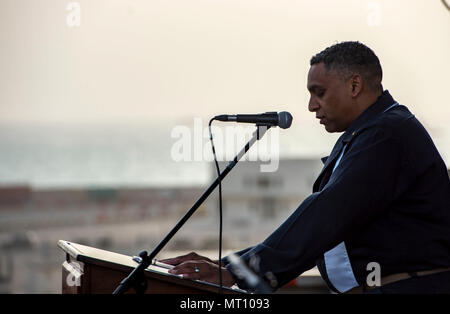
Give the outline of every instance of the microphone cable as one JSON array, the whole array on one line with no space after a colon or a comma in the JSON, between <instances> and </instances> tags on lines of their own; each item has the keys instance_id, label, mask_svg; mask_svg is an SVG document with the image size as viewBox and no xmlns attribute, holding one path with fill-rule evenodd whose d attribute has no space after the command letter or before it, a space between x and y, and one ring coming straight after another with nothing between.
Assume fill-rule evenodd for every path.
<instances>
[{"instance_id":1,"label":"microphone cable","mask_svg":"<svg viewBox=\"0 0 450 314\"><path fill-rule=\"evenodd\" d=\"M220 171L217 159L214 145L212 132L211 127L212 123L215 119L215 117L209 121L209 131L211 144L216 168L218 177L219 179L219 256L218 260L219 278L219 293L222 294L222 274L221 270L222 250L222 227L223 223L222 218L223 215L222 210L222 185L220 175Z\"/></svg>"}]
</instances>

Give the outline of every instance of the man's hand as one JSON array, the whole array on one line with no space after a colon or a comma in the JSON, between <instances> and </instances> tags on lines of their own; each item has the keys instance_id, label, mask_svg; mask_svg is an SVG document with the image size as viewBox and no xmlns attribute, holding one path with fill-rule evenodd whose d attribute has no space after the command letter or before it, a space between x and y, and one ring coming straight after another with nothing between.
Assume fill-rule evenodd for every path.
<instances>
[{"instance_id":1,"label":"man's hand","mask_svg":"<svg viewBox=\"0 0 450 314\"><path fill-rule=\"evenodd\" d=\"M160 260L159 259L160 262L176 266L186 261L203 261L214 262L207 257L199 255L194 252L192 252L185 255L178 256L178 257Z\"/></svg>"},{"instance_id":2,"label":"man's hand","mask_svg":"<svg viewBox=\"0 0 450 314\"><path fill-rule=\"evenodd\" d=\"M210 259L193 252L185 255L159 261L164 263L176 266L168 272L172 274L181 275L185 278L195 280L200 280L217 284L219 284L219 268L218 261L213 261ZM222 286L232 286L235 282L229 271L225 268L221 266L220 270L222 274Z\"/></svg>"}]
</instances>

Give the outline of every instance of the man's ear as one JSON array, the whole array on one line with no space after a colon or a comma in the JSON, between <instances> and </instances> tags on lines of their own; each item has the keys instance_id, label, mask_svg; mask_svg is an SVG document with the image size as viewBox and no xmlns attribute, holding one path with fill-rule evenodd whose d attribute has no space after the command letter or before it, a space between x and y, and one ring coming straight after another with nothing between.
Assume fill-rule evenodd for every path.
<instances>
[{"instance_id":1,"label":"man's ear","mask_svg":"<svg viewBox=\"0 0 450 314\"><path fill-rule=\"evenodd\" d=\"M360 74L354 74L350 79L349 84L350 82L349 88L350 86L350 92L352 97L356 97L361 93L363 85L363 80Z\"/></svg>"}]
</instances>

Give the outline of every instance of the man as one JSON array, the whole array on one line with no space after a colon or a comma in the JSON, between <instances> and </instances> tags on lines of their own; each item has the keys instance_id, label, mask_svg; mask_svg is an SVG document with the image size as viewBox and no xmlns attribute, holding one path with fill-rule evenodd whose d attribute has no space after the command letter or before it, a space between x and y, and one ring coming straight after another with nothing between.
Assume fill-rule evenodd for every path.
<instances>
[{"instance_id":1,"label":"man","mask_svg":"<svg viewBox=\"0 0 450 314\"><path fill-rule=\"evenodd\" d=\"M262 243L237 253L246 264L256 257L257 265L253 270L276 289L316 265L325 281L333 292L410 293L450 293L450 183L446 167L426 130L408 109L394 100L387 90L382 91L382 70L378 59L371 49L358 42L342 42L329 47L311 59L307 85L310 95L309 108L328 132L344 132L335 145L329 157L324 159L324 167L313 186L313 194L303 201L292 215ZM218 263L196 254L191 254L163 261L177 266L170 273L183 274L184 278L198 279L218 283ZM223 284L229 286L237 283L240 288L247 289L246 283L235 274L225 258L222 265ZM367 279L372 269L369 265L377 265L382 277L374 288Z\"/></svg>"}]
</instances>

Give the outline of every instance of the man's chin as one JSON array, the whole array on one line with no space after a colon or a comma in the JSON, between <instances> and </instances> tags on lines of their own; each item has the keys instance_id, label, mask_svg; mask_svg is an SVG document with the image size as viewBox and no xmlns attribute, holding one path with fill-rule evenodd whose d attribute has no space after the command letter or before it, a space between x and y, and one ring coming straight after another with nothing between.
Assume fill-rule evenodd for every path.
<instances>
[{"instance_id":1,"label":"man's chin","mask_svg":"<svg viewBox=\"0 0 450 314\"><path fill-rule=\"evenodd\" d=\"M337 131L331 126L327 124L324 125L326 131L329 133L333 133Z\"/></svg>"},{"instance_id":2,"label":"man's chin","mask_svg":"<svg viewBox=\"0 0 450 314\"><path fill-rule=\"evenodd\" d=\"M338 133L343 132L346 130L341 130L337 128L334 126L328 125L324 125L325 129L328 133Z\"/></svg>"}]
</instances>

